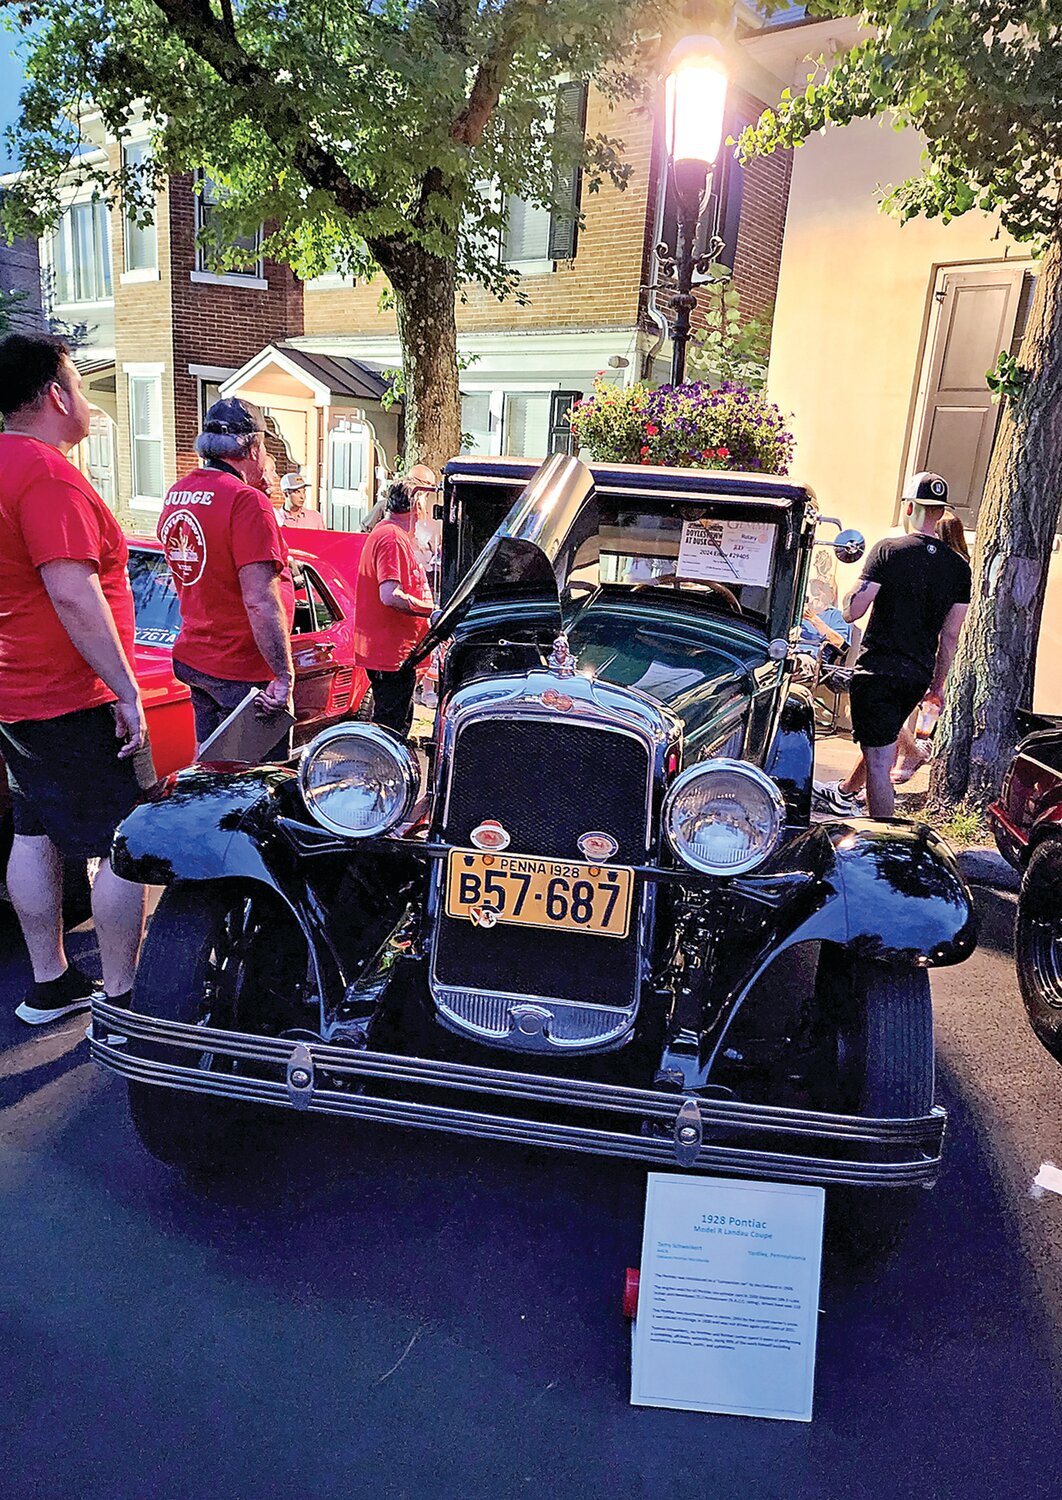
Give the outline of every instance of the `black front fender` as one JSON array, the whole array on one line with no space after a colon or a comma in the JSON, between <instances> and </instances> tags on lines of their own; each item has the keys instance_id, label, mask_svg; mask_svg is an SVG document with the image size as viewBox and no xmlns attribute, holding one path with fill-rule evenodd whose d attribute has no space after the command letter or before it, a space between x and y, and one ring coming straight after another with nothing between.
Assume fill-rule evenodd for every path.
<instances>
[{"instance_id":1,"label":"black front fender","mask_svg":"<svg viewBox=\"0 0 1062 1500\"><path fill-rule=\"evenodd\" d=\"M855 956L882 963L938 967L961 963L975 950L977 934L972 895L959 870L953 851L942 837L926 825L868 821L851 824L828 825L825 830L833 845L835 865L831 881L844 899L845 941Z\"/></svg>"},{"instance_id":2,"label":"black front fender","mask_svg":"<svg viewBox=\"0 0 1062 1500\"><path fill-rule=\"evenodd\" d=\"M810 694L803 687L796 687L789 692L782 707L777 728L768 752L765 770L776 782L786 802L788 821L795 826L805 826L810 822L815 743L815 733L813 703Z\"/></svg>"},{"instance_id":3,"label":"black front fender","mask_svg":"<svg viewBox=\"0 0 1062 1500\"><path fill-rule=\"evenodd\" d=\"M710 1001L701 1046L702 1057L710 1066L743 1002L784 952L804 943L833 943L853 959L901 967L942 967L963 962L977 945L972 897L946 841L925 825L862 821L855 823L818 824L787 842L763 879L768 889L773 878L805 874L805 882L782 887L772 916L765 915L751 927L732 928L721 948L708 993ZM738 935L742 930L750 933L743 943ZM754 887L755 877L743 882Z\"/></svg>"},{"instance_id":4,"label":"black front fender","mask_svg":"<svg viewBox=\"0 0 1062 1500\"><path fill-rule=\"evenodd\" d=\"M279 767L223 772L194 768L171 777L158 797L138 807L118 826L110 858L114 869L122 878L147 884L168 885L176 880L253 879L280 890L268 848L278 837L268 814L281 791L294 780L294 772Z\"/></svg>"}]
</instances>

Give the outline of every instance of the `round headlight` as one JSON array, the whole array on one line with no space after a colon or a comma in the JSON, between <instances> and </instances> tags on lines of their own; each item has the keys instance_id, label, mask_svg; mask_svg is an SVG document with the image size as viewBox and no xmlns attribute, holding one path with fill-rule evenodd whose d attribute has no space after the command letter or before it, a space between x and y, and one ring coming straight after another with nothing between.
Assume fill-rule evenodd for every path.
<instances>
[{"instance_id":1,"label":"round headlight","mask_svg":"<svg viewBox=\"0 0 1062 1500\"><path fill-rule=\"evenodd\" d=\"M760 769L738 760L717 759L687 768L673 781L664 803L664 824L671 847L686 864L701 872L721 876L743 874L761 863L775 847L785 820L785 804L775 784Z\"/></svg>"},{"instance_id":2,"label":"round headlight","mask_svg":"<svg viewBox=\"0 0 1062 1500\"><path fill-rule=\"evenodd\" d=\"M373 724L335 725L318 735L304 750L299 772L302 795L313 817L329 830L350 838L378 837L403 821L413 807L419 786L419 766L411 750L385 730Z\"/></svg>"}]
</instances>

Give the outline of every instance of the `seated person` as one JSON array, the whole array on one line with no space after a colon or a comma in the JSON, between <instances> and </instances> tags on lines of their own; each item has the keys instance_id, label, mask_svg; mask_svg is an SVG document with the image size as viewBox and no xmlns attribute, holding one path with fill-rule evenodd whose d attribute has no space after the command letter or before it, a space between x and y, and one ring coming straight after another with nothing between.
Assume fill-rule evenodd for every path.
<instances>
[{"instance_id":1,"label":"seated person","mask_svg":"<svg viewBox=\"0 0 1062 1500\"><path fill-rule=\"evenodd\" d=\"M851 642L852 626L845 620L841 611L833 601L830 585L824 579L816 578L811 580L800 626L799 648L803 653L817 655L825 643L822 655L824 664L831 665L843 662Z\"/></svg>"},{"instance_id":2,"label":"seated person","mask_svg":"<svg viewBox=\"0 0 1062 1500\"><path fill-rule=\"evenodd\" d=\"M830 585L822 578L813 578L810 583L804 607L795 659L797 677L803 681L813 681L820 664L825 667L843 665L851 642L852 628L834 602Z\"/></svg>"}]
</instances>

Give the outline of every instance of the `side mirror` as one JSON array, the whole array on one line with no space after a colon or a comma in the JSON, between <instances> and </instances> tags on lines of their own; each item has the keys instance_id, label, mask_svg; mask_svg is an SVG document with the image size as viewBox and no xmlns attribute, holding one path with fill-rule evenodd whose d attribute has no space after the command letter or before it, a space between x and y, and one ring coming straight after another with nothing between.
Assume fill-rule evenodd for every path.
<instances>
[{"instance_id":1,"label":"side mirror","mask_svg":"<svg viewBox=\"0 0 1062 1500\"><path fill-rule=\"evenodd\" d=\"M861 533L853 529L840 531L832 543L839 561L849 564L856 563L863 557L865 550L865 539Z\"/></svg>"},{"instance_id":2,"label":"side mirror","mask_svg":"<svg viewBox=\"0 0 1062 1500\"><path fill-rule=\"evenodd\" d=\"M818 525L828 524L837 527L838 534L831 542L816 537L816 545L824 545L831 546L835 549L838 560L845 563L855 563L861 559L865 551L865 538L856 530L843 530L840 521L835 517L819 516Z\"/></svg>"},{"instance_id":3,"label":"side mirror","mask_svg":"<svg viewBox=\"0 0 1062 1500\"><path fill-rule=\"evenodd\" d=\"M433 518L438 521L444 520L444 504L440 501L435 501L432 508L433 514Z\"/></svg>"}]
</instances>

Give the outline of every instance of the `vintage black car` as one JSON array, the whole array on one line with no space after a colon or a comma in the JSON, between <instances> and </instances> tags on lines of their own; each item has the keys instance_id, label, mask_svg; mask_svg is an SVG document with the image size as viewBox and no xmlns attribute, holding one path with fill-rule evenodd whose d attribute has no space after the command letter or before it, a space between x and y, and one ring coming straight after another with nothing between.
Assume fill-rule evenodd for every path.
<instances>
[{"instance_id":1,"label":"vintage black car","mask_svg":"<svg viewBox=\"0 0 1062 1500\"><path fill-rule=\"evenodd\" d=\"M131 1012L96 1005L92 1053L127 1078L134 1121L144 1145L164 1161L196 1170L224 1157L264 1104L633 1159L663 1167L815 1183L900 1188L931 1183L938 1171L945 1115L933 1102L933 1036L928 969L964 960L975 944L970 897L947 846L931 829L902 822L811 821L814 720L807 692L792 685L790 650L819 519L811 492L791 481L754 475L593 465L557 455L545 464L468 457L447 466L443 500L444 611L424 649L448 642L426 779L415 752L376 725L330 727L306 748L300 770L197 768L174 777L162 799L137 809L119 830L112 859L121 876L167 886L148 933Z\"/></svg>"}]
</instances>

